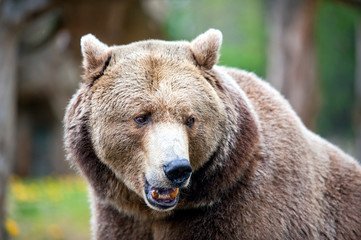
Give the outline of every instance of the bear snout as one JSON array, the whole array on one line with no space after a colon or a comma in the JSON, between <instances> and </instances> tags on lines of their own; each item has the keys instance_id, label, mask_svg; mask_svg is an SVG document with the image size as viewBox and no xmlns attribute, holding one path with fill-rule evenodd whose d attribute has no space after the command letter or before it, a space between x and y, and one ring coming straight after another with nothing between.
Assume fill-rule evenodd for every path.
<instances>
[{"instance_id":1,"label":"bear snout","mask_svg":"<svg viewBox=\"0 0 361 240\"><path fill-rule=\"evenodd\" d=\"M163 170L166 176L171 182L174 187L180 187L188 180L191 175L192 171L192 167L187 159L177 159L171 161L164 165L163 166Z\"/></svg>"}]
</instances>

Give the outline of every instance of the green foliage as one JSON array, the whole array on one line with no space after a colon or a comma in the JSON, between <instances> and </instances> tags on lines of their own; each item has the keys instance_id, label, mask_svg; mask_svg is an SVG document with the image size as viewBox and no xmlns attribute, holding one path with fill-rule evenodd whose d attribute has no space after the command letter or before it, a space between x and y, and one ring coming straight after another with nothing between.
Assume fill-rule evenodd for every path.
<instances>
[{"instance_id":1,"label":"green foliage","mask_svg":"<svg viewBox=\"0 0 361 240\"><path fill-rule=\"evenodd\" d=\"M266 61L266 51L267 43L266 35L264 2L260 0L229 0L225 1L219 0L205 0L191 1L169 0L171 9L165 27L165 31L169 39L182 39L191 40L201 33L210 28L216 28L221 30L224 36L224 40L221 51L220 65L224 65L237 67L254 72L260 76L265 77Z\"/></svg>"},{"instance_id":2,"label":"green foliage","mask_svg":"<svg viewBox=\"0 0 361 240\"><path fill-rule=\"evenodd\" d=\"M355 71L356 67L355 58L355 31L356 23L360 21L361 16L360 12L345 5L329 1L324 1L321 5L318 13L316 35L316 40L320 85L322 96L322 104L317 123L317 128L321 135L325 136L336 135L340 137L352 137L355 125L353 121L353 117L355 104Z\"/></svg>"},{"instance_id":3,"label":"green foliage","mask_svg":"<svg viewBox=\"0 0 361 240\"><path fill-rule=\"evenodd\" d=\"M11 239L37 240L46 239L90 239L90 234L89 225L90 213L86 188L86 183L78 177L72 176L63 176L61 177L48 177L41 179L21 179L16 177L12 177L10 182L8 194L7 206L6 228Z\"/></svg>"}]
</instances>

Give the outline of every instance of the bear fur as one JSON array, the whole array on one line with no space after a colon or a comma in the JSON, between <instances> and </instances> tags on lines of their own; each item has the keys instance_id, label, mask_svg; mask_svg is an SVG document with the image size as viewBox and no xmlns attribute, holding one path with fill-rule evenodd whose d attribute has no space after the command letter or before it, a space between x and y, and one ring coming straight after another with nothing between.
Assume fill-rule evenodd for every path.
<instances>
[{"instance_id":1,"label":"bear fur","mask_svg":"<svg viewBox=\"0 0 361 240\"><path fill-rule=\"evenodd\" d=\"M361 167L354 159L307 129L284 98L274 89L252 73L216 65L223 36L219 30L210 29L190 42L184 41L173 42L154 40L141 41L127 45L109 47L90 34L81 38L84 72L84 80L68 105L64 119L65 129L64 140L68 158L72 164L86 179L89 184L92 215L92 230L94 239L317 239L361 239ZM171 207L164 209L149 202L150 196L146 191L148 184L157 190L175 188L164 173L162 166L175 157L187 159L192 169L191 177L179 186L179 192Z\"/></svg>"}]
</instances>

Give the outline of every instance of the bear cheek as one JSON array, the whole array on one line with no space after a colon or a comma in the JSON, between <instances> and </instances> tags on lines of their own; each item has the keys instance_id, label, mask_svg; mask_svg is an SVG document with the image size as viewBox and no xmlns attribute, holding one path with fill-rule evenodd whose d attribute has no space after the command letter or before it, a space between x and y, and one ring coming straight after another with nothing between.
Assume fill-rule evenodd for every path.
<instances>
[{"instance_id":1,"label":"bear cheek","mask_svg":"<svg viewBox=\"0 0 361 240\"><path fill-rule=\"evenodd\" d=\"M196 170L203 166L211 157L216 151L219 144L219 127L212 125L212 129L207 127L208 123L203 126L199 127L198 134L194 137L190 139L190 143L189 147L191 163L195 170ZM212 131L207 131L206 128L214 130Z\"/></svg>"},{"instance_id":2,"label":"bear cheek","mask_svg":"<svg viewBox=\"0 0 361 240\"><path fill-rule=\"evenodd\" d=\"M199 168L205 164L212 156L217 150L221 143L220 141L223 137L227 131L226 127L227 123L224 111L224 108L222 104L217 102L213 102L208 104L208 106L215 106L212 109L206 106L202 107L205 111L203 111L198 115L202 115L202 117L198 123L195 130L190 132L189 136L190 140L189 148L191 163L195 170Z\"/></svg>"},{"instance_id":3,"label":"bear cheek","mask_svg":"<svg viewBox=\"0 0 361 240\"><path fill-rule=\"evenodd\" d=\"M130 129L128 125L124 124L105 122L102 125L102 120L97 120L97 124L93 124L92 137L95 151L101 162L108 166L116 176L124 182L127 186L129 188L140 195L142 195L142 190L144 187L144 151L142 150L141 137L137 131ZM103 126L102 128L96 126L98 125Z\"/></svg>"}]
</instances>

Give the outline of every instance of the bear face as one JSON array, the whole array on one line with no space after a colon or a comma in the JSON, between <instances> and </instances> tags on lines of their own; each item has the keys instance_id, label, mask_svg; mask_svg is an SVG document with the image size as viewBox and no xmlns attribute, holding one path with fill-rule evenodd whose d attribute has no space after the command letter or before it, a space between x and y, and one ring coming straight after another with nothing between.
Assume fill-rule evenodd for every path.
<instances>
[{"instance_id":1,"label":"bear face","mask_svg":"<svg viewBox=\"0 0 361 240\"><path fill-rule=\"evenodd\" d=\"M110 168L113 173L132 191L142 198L149 207L159 211L174 209L179 199L179 188L184 188L188 186L192 172L196 171L207 162L220 144L219 139L224 139L224 129L226 124L226 112L215 83L204 77L204 73L217 62L221 36L217 30L210 30L190 43L186 42L174 42L152 41L135 43L127 46L109 47L98 41L92 34L82 38L82 49L84 57L85 80L89 88L89 130L94 150L100 161Z\"/></svg>"}]
</instances>

